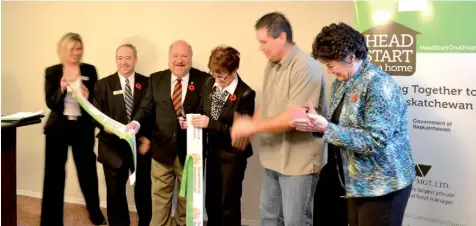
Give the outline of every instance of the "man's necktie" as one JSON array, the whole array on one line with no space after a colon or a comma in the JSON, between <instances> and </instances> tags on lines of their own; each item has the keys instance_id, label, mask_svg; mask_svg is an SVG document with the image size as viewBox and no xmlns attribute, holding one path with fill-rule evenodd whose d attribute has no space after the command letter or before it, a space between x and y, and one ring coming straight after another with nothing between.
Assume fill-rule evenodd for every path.
<instances>
[{"instance_id":1,"label":"man's necktie","mask_svg":"<svg viewBox=\"0 0 476 226\"><path fill-rule=\"evenodd\" d=\"M180 108L182 104L182 89L181 78L177 78L176 80L176 84L175 84L173 93L172 98L173 105L177 115L180 115Z\"/></svg>"},{"instance_id":2,"label":"man's necktie","mask_svg":"<svg viewBox=\"0 0 476 226\"><path fill-rule=\"evenodd\" d=\"M126 111L127 116L129 123L131 120L132 106L133 104L132 91L130 86L129 79L126 79L125 82L126 82L125 89L125 96L124 96Z\"/></svg>"}]
</instances>

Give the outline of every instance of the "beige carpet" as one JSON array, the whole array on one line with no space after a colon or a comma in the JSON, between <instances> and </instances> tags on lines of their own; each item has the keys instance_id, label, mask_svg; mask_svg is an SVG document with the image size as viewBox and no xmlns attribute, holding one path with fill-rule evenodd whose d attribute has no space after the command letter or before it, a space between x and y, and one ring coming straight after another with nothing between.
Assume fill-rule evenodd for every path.
<instances>
[{"instance_id":1,"label":"beige carpet","mask_svg":"<svg viewBox=\"0 0 476 226\"><path fill-rule=\"evenodd\" d=\"M18 226L40 226L41 203L41 199L28 197L24 196L17 196L17 218ZM88 226L92 225L89 220L88 214L86 209L84 205L76 204L64 203L64 226ZM131 226L137 226L137 216L135 212L130 212L131 220ZM104 216L107 217L106 209L102 209Z\"/></svg>"},{"instance_id":2,"label":"beige carpet","mask_svg":"<svg viewBox=\"0 0 476 226\"><path fill-rule=\"evenodd\" d=\"M40 226L41 204L41 199L17 195L17 226ZM89 220L88 214L86 209L84 205L76 204L64 203L64 226L88 226L92 225ZM131 226L138 226L137 220L138 220L136 212L130 212ZM107 218L106 208L102 208L102 211L105 217ZM204 222L204 226L208 226L206 222Z\"/></svg>"}]
</instances>

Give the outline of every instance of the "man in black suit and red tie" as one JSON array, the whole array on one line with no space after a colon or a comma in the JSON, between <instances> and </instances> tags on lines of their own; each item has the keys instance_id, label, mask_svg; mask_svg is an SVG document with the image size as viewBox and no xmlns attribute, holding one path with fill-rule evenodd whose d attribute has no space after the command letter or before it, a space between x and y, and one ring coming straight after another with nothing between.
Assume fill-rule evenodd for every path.
<instances>
[{"instance_id":1,"label":"man in black suit and red tie","mask_svg":"<svg viewBox=\"0 0 476 226\"><path fill-rule=\"evenodd\" d=\"M146 93L149 81L148 77L135 72L135 66L137 62L137 50L132 44L125 44L117 47L116 54L117 72L98 81L95 86L94 93L93 104L102 112L113 119L124 124L128 124L139 109L140 104ZM126 141L111 133L108 129L98 125L100 131L97 136L98 138L98 160L103 166L107 189L107 212L109 225L116 226L130 225L129 213L126 192L126 186L130 171L134 168L133 156L129 145ZM152 212L151 187L150 173L151 169L150 138L151 132L150 123L145 123L137 137L138 143L137 152L136 180L134 196L139 219L139 226L145 226L150 224Z\"/></svg>"},{"instance_id":2,"label":"man in black suit and red tie","mask_svg":"<svg viewBox=\"0 0 476 226\"><path fill-rule=\"evenodd\" d=\"M152 168L151 172L152 184L152 226L185 225L185 198L179 198L174 220L170 217L175 184L176 179L180 188L184 161L187 153L186 131L180 128L180 122L184 120L185 114L198 112L201 99L201 90L204 82L210 75L192 67L192 47L186 42L181 40L173 43L169 50L169 69L151 74L147 93L137 113L133 118L133 122L127 125L127 129L136 132L143 129L149 117L155 115L155 123L151 136Z\"/></svg>"}]
</instances>

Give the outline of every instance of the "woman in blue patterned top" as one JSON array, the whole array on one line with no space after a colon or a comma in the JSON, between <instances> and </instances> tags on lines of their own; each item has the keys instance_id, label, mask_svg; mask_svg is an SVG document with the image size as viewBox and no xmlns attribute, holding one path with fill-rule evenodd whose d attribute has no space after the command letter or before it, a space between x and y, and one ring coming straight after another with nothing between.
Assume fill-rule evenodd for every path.
<instances>
[{"instance_id":1,"label":"woman in blue patterned top","mask_svg":"<svg viewBox=\"0 0 476 226\"><path fill-rule=\"evenodd\" d=\"M315 132L320 133L329 146L328 156L333 159L328 167L333 169L337 178L337 185L342 187L344 195L347 200L348 219L350 226L398 226L402 225L404 213L412 188L412 183L415 177L415 171L407 127L407 106L399 86L390 75L368 61L367 57L368 49L363 35L343 22L324 27L314 40L312 53L313 57L326 65L328 74L335 74L336 78L331 87L330 118L308 116L308 121L303 124L294 123L298 130ZM309 105L309 113L316 114L315 108Z\"/></svg>"}]
</instances>

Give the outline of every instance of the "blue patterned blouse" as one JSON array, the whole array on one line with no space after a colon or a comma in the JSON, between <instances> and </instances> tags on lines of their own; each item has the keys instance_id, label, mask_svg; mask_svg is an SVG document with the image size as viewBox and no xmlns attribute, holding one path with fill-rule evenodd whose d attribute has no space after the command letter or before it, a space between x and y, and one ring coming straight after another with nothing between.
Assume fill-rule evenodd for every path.
<instances>
[{"instance_id":1,"label":"blue patterned blouse","mask_svg":"<svg viewBox=\"0 0 476 226\"><path fill-rule=\"evenodd\" d=\"M381 196L404 188L411 184L415 177L415 170L407 128L407 106L399 86L389 74L365 60L353 77L346 81L335 80L331 87L330 115L332 115L344 95L340 121L338 125L329 122L328 127L323 136L325 141L338 147L342 156L342 160L346 193L346 197L370 197Z\"/></svg>"}]
</instances>

